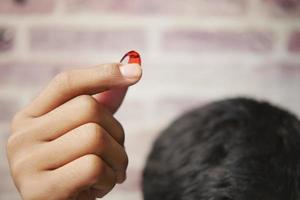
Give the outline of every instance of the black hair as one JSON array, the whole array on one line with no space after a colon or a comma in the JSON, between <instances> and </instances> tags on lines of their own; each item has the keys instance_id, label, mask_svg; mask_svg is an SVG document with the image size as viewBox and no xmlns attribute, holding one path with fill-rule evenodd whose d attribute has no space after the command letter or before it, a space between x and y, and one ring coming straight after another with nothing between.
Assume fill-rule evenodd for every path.
<instances>
[{"instance_id":1,"label":"black hair","mask_svg":"<svg viewBox=\"0 0 300 200\"><path fill-rule=\"evenodd\" d=\"M155 142L146 164L143 175L143 194L145 200L300 200L300 194L300 122L294 115L283 109L265 102L244 98L235 98L212 103L189 112L180 117L161 133Z\"/></svg>"}]
</instances>

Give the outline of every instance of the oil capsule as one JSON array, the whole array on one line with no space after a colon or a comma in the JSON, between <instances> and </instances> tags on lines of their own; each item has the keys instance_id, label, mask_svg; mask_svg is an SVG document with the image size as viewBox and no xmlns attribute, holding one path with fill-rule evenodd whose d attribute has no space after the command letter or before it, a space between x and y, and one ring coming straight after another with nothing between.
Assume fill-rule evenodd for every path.
<instances>
[{"instance_id":1,"label":"oil capsule","mask_svg":"<svg viewBox=\"0 0 300 200\"><path fill-rule=\"evenodd\" d=\"M134 51L130 51L124 55L120 61L120 63L128 62L126 63L130 64L137 64L141 65L141 58L138 52Z\"/></svg>"}]
</instances>

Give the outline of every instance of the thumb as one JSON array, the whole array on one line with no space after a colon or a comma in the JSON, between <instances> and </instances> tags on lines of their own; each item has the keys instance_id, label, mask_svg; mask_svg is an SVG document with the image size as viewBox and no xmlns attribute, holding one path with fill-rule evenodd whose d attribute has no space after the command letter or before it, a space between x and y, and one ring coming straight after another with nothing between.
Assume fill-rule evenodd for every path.
<instances>
[{"instance_id":1,"label":"thumb","mask_svg":"<svg viewBox=\"0 0 300 200\"><path fill-rule=\"evenodd\" d=\"M118 109L121 105L126 94L129 86L119 86L121 87L116 87L101 93L94 95L94 97L97 101L105 106L114 114ZM129 70L133 68L125 68L121 66L120 69L120 70L123 75L125 74L129 74L131 73L130 71L126 71L127 69ZM139 81L142 75L141 67L138 67L139 70L140 68L140 72L139 74L136 78L136 80L134 83L134 84ZM137 64L129 64L132 65L139 65ZM136 74L136 72L133 73Z\"/></svg>"},{"instance_id":2,"label":"thumb","mask_svg":"<svg viewBox=\"0 0 300 200\"><path fill-rule=\"evenodd\" d=\"M94 96L97 100L100 103L104 105L113 113L115 113L118 109L122 103L128 89L128 87L121 87L119 88L110 90ZM135 51L130 51L124 55L120 62L122 63L127 57L128 59L128 64L137 64L141 65L141 59L139 53Z\"/></svg>"}]
</instances>

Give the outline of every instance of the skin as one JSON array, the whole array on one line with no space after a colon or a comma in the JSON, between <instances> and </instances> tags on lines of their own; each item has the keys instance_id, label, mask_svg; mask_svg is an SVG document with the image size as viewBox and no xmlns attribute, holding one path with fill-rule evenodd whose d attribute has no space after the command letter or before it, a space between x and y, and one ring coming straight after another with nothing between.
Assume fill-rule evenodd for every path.
<instances>
[{"instance_id":1,"label":"skin","mask_svg":"<svg viewBox=\"0 0 300 200\"><path fill-rule=\"evenodd\" d=\"M11 126L12 131L7 143L7 153L12 177L19 192L24 200L38 200L42 199L57 200L73 199L78 200L88 200L105 196L118 183L122 183L126 177L126 170L128 163L128 158L124 148L124 131L120 123L114 118L113 114L120 106L129 86L138 82L142 75L141 66L134 64L122 65L118 63L112 63L89 68L74 70L58 74L40 94L27 106L14 116Z\"/></svg>"}]
</instances>

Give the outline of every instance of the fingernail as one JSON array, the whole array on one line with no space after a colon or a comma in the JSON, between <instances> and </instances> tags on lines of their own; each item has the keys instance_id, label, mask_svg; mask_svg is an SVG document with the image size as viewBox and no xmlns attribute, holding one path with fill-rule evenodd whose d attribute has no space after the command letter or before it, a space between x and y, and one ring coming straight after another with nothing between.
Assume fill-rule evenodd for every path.
<instances>
[{"instance_id":1,"label":"fingernail","mask_svg":"<svg viewBox=\"0 0 300 200\"><path fill-rule=\"evenodd\" d=\"M141 67L137 64L125 64L127 65L123 65L120 67L120 71L122 75L126 78L134 78L138 76L139 75L139 71L138 67Z\"/></svg>"}]
</instances>

